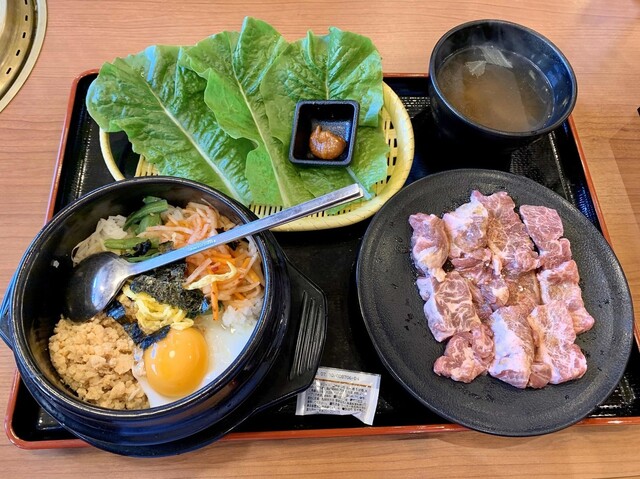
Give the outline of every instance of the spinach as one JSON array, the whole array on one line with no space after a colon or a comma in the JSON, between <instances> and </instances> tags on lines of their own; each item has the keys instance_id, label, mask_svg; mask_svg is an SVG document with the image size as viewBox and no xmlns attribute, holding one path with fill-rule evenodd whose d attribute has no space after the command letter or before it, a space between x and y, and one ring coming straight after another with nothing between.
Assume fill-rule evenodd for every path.
<instances>
[{"instance_id":1,"label":"spinach","mask_svg":"<svg viewBox=\"0 0 640 479\"><path fill-rule=\"evenodd\" d=\"M160 224L160 219L159 214L167 210L168 208L168 202L163 199L159 199L149 202L147 201L143 207L129 215L126 220L123 229L127 230L133 226L138 225L149 216L156 215L156 220L145 220L148 221L157 221L156 224ZM139 234L147 228L146 227L136 232Z\"/></svg>"}]
</instances>

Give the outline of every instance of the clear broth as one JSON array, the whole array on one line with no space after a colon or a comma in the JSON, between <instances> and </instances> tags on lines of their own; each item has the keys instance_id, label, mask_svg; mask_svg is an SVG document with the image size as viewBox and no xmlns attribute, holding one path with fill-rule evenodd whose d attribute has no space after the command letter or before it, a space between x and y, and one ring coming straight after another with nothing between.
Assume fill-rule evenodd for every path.
<instances>
[{"instance_id":1,"label":"clear broth","mask_svg":"<svg viewBox=\"0 0 640 479\"><path fill-rule=\"evenodd\" d=\"M443 95L454 109L472 121L491 129L508 132L526 132L540 129L552 114L553 106L553 99L549 82L537 66L529 60L515 53L499 49L494 46L478 46L458 51L447 58L436 74L438 83Z\"/></svg>"}]
</instances>

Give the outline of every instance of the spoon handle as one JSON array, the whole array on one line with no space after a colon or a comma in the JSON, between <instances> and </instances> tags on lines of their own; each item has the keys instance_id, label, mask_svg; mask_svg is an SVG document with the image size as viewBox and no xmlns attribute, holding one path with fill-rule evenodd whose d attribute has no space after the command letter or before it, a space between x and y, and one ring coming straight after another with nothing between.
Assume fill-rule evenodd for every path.
<instances>
[{"instance_id":1,"label":"spoon handle","mask_svg":"<svg viewBox=\"0 0 640 479\"><path fill-rule=\"evenodd\" d=\"M362 197L363 192L359 185L353 184L306 202L291 207L269 216L241 225L209 238L138 263L129 264L129 275L136 275L182 259L186 257L216 246L234 241L247 236L264 231L312 214Z\"/></svg>"}]
</instances>

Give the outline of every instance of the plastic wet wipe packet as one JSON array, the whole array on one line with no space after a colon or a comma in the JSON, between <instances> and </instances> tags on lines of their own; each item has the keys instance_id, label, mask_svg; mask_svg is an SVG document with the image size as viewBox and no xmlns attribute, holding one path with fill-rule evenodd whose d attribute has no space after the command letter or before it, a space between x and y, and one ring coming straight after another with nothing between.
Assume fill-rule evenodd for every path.
<instances>
[{"instance_id":1,"label":"plastic wet wipe packet","mask_svg":"<svg viewBox=\"0 0 640 479\"><path fill-rule=\"evenodd\" d=\"M380 375L325 367L320 367L317 372L315 379L308 389L297 395L296 415L326 414L331 415L352 415L368 425L372 425L377 406L380 384Z\"/></svg>"}]
</instances>

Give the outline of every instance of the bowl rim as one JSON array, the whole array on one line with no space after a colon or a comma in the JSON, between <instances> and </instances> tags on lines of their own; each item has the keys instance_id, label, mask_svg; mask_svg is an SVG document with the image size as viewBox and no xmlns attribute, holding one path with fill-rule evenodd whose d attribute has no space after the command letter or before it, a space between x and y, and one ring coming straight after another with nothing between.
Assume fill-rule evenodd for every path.
<instances>
[{"instance_id":1,"label":"bowl rim","mask_svg":"<svg viewBox=\"0 0 640 479\"><path fill-rule=\"evenodd\" d=\"M204 184L187 179L165 176L153 176L132 178L107 184L89 192L60 210L39 232L28 247L19 263L16 281L10 304L10 318L13 341L13 351L16 359L31 377L41 378L36 384L49 399L64 408L91 414L97 420L109 420L115 418L125 421L138 421L150 418L163 417L176 411L203 403L211 396L223 390L236 376L251 358L256 345L265 333L270 322L266 316L278 307L275 303L275 279L271 276L277 266L268 253L270 243L275 243L263 232L252 236L260 253L265 277L265 287L261 311L255 327L248 341L240 353L228 367L210 383L184 397L160 406L143 409L111 409L91 404L73 396L51 382L47 376L41 373L29 346L28 332L24 327L24 323L18 325L16 312L21 311L25 288L19 286L25 285L29 268L38 258L38 248L47 237L74 214L78 208L121 189L134 187L140 183L177 184L191 188L219 199L234 211L243 221L252 221L255 216L250 210L218 191Z\"/></svg>"},{"instance_id":2,"label":"bowl rim","mask_svg":"<svg viewBox=\"0 0 640 479\"><path fill-rule=\"evenodd\" d=\"M467 125L485 133L508 139L518 139L533 138L550 132L559 127L569 117L575 106L578 94L578 86L575 72L567 58L555 44L544 35L524 25L505 20L486 18L463 23L452 28L442 35L435 45L431 53L429 63L429 76L433 87L439 98L458 119ZM571 84L572 94L563 114L559 116L557 120L543 128L528 131L516 132L510 132L491 128L473 121L454 108L444 95L437 82L435 59L436 54L445 42L453 35L463 30L474 28L480 25L490 25L492 24L506 26L523 32L539 39L547 45L561 61L567 72Z\"/></svg>"}]
</instances>

